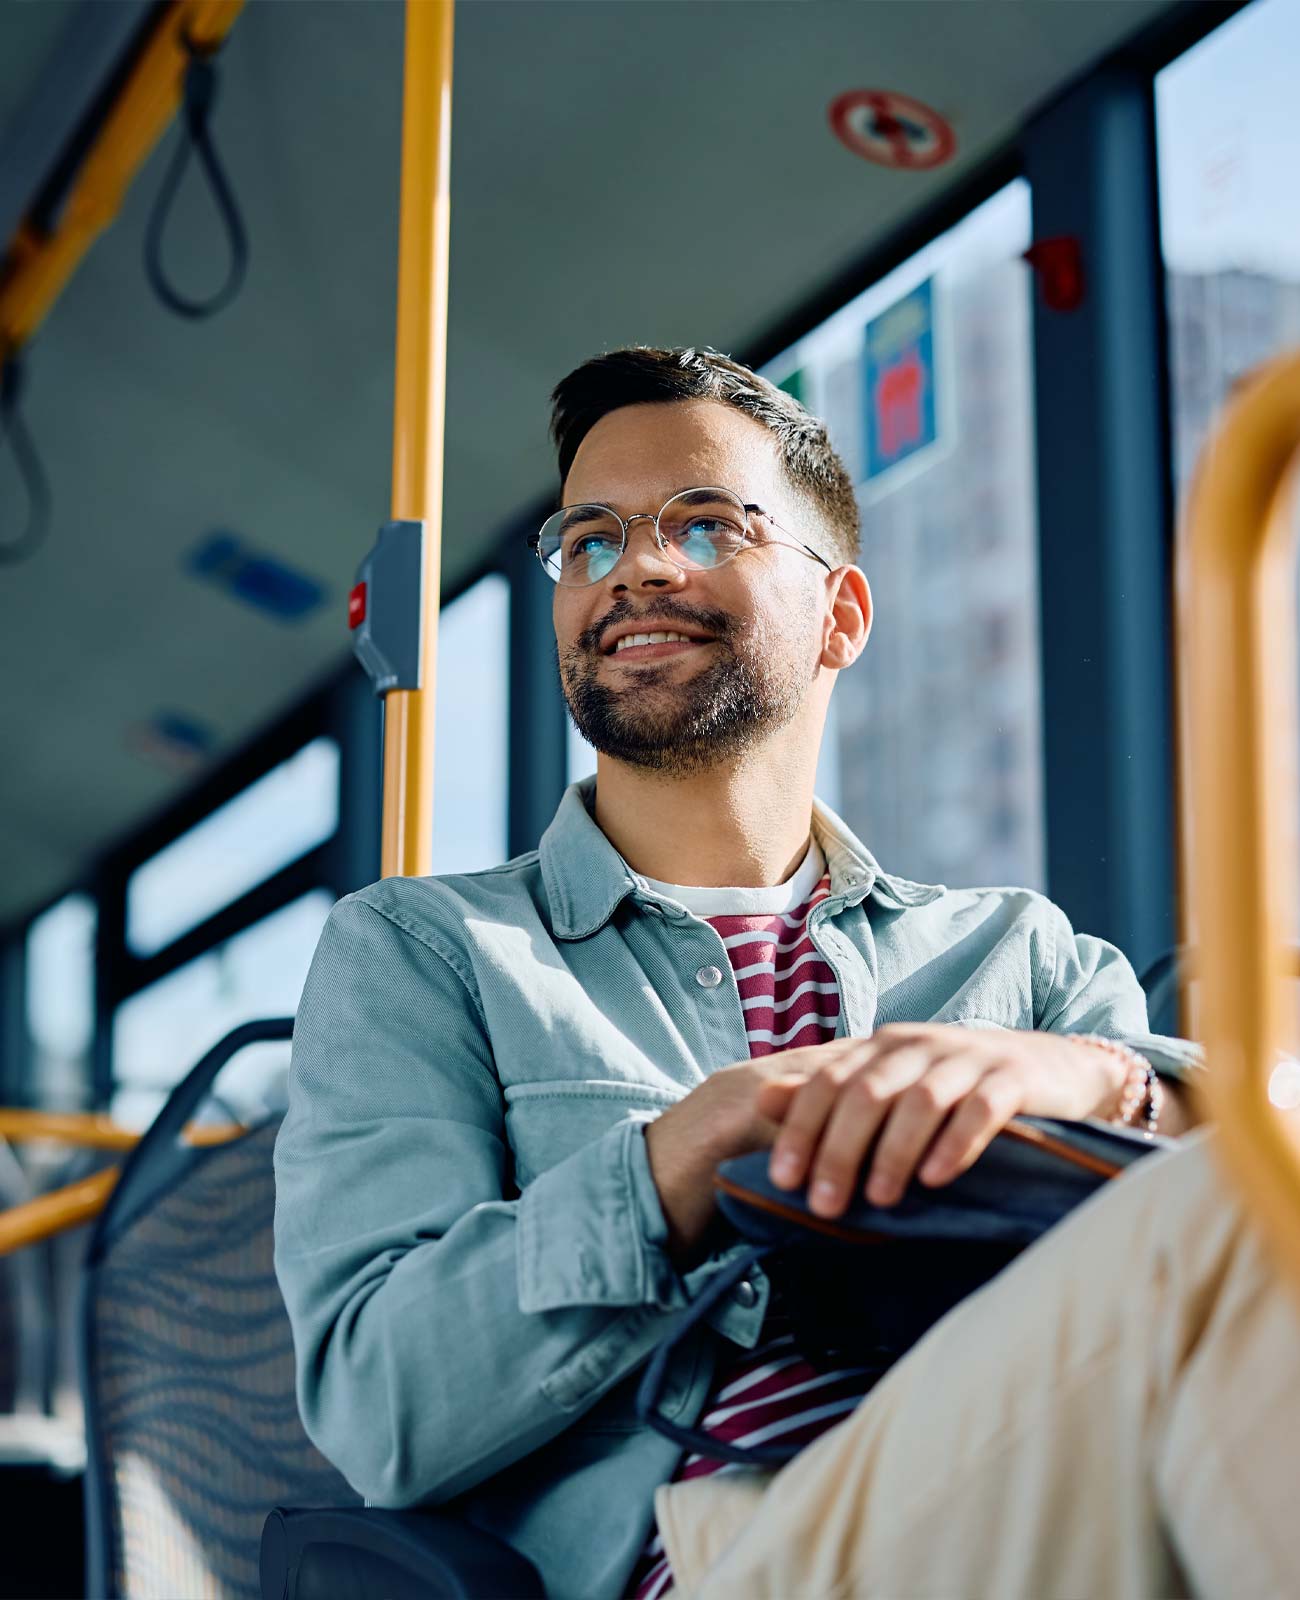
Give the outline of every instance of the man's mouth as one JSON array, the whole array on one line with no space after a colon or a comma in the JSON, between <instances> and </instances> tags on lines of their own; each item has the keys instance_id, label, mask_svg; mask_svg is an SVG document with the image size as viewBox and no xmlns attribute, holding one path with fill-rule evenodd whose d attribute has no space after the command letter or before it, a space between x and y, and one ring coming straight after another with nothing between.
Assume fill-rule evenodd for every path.
<instances>
[{"instance_id":1,"label":"man's mouth","mask_svg":"<svg viewBox=\"0 0 1300 1600\"><path fill-rule=\"evenodd\" d=\"M624 663L646 660L657 660L703 648L714 641L707 639L693 638L672 630L656 630L624 635L618 639L607 655Z\"/></svg>"}]
</instances>

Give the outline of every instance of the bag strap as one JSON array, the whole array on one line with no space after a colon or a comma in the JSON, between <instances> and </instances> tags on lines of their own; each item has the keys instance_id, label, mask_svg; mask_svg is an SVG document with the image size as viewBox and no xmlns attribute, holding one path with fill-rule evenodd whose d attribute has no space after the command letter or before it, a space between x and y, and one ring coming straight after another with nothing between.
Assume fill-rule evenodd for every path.
<instances>
[{"instance_id":1,"label":"bag strap","mask_svg":"<svg viewBox=\"0 0 1300 1600\"><path fill-rule=\"evenodd\" d=\"M705 1457L748 1466L782 1466L794 1457L799 1447L761 1446L746 1449L722 1442L699 1430L674 1423L658 1410L669 1360L688 1335L706 1319L709 1312L752 1268L774 1252L776 1245L756 1245L722 1269L692 1303L654 1351L637 1394L636 1409L638 1418L687 1449Z\"/></svg>"}]
</instances>

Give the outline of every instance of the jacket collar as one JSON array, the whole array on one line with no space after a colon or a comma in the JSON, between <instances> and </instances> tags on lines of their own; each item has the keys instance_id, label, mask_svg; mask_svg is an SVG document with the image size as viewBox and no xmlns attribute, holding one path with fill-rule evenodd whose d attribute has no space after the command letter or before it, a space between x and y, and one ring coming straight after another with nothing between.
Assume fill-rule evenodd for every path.
<instances>
[{"instance_id":1,"label":"jacket collar","mask_svg":"<svg viewBox=\"0 0 1300 1600\"><path fill-rule=\"evenodd\" d=\"M540 841L539 859L555 935L562 938L586 938L604 925L625 897L639 889L639 881L595 822L589 809L594 799L595 777L589 777L567 787L554 819ZM840 819L818 800L814 800L812 827L827 859L832 899L854 905L870 895L887 909L902 909L928 904L946 892L944 886L919 884L883 871L872 855Z\"/></svg>"}]
</instances>

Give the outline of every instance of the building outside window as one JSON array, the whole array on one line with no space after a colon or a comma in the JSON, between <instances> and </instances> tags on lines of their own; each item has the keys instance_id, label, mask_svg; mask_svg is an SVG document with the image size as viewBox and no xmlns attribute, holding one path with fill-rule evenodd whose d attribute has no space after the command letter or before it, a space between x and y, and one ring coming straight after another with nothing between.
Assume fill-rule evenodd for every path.
<instances>
[{"instance_id":1,"label":"building outside window","mask_svg":"<svg viewBox=\"0 0 1300 1600\"><path fill-rule=\"evenodd\" d=\"M1294 111L1296 61L1300 60L1300 10L1289 0L1256 0L1157 75L1155 86L1161 235L1166 275L1175 476L1182 506L1197 457L1235 385L1260 363L1300 343L1300 232L1292 199L1300 166L1300 130Z\"/></svg>"},{"instance_id":2,"label":"building outside window","mask_svg":"<svg viewBox=\"0 0 1300 1600\"><path fill-rule=\"evenodd\" d=\"M1194 465L1236 386L1257 366L1300 344L1300 232L1293 198L1300 169L1300 126L1295 115L1296 62L1300 61L1300 9L1290 0L1256 0L1159 73L1155 85L1161 235L1166 278L1174 471L1179 515L1184 513Z\"/></svg>"},{"instance_id":3,"label":"building outside window","mask_svg":"<svg viewBox=\"0 0 1300 1600\"><path fill-rule=\"evenodd\" d=\"M1014 884L1042 888L1045 881L1033 415L1030 276L1020 257L1031 241L1028 184L1017 180L771 362L763 371L823 418L857 488L862 524L861 564L872 587L876 618L865 653L837 684L827 738L836 750L841 813L888 871L949 885Z\"/></svg>"}]
</instances>

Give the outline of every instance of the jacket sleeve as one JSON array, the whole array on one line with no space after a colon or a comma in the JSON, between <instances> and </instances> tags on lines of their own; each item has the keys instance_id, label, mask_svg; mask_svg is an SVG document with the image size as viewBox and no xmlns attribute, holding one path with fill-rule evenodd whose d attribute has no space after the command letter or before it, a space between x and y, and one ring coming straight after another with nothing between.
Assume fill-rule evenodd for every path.
<instances>
[{"instance_id":1,"label":"jacket sleeve","mask_svg":"<svg viewBox=\"0 0 1300 1600\"><path fill-rule=\"evenodd\" d=\"M646 1355L696 1286L678 1276L666 1253L667 1230L644 1149L644 1112L627 1118L541 1175L520 1196L513 1186L500 1087L468 965L355 895L332 911L311 965L295 1028L287 1112L276 1143L275 1266L293 1328L299 1407L311 1439L369 1502L389 1506L443 1500L472 1487L561 1432Z\"/></svg>"},{"instance_id":2,"label":"jacket sleeve","mask_svg":"<svg viewBox=\"0 0 1300 1600\"><path fill-rule=\"evenodd\" d=\"M1064 1033L1093 1033L1118 1040L1145 1056L1161 1076L1184 1082L1204 1067L1202 1047L1187 1040L1150 1033L1145 995L1129 961L1117 947L1092 935L1076 934L1066 914L1049 901L1044 901L1048 919L1036 996L1039 1029Z\"/></svg>"}]
</instances>

